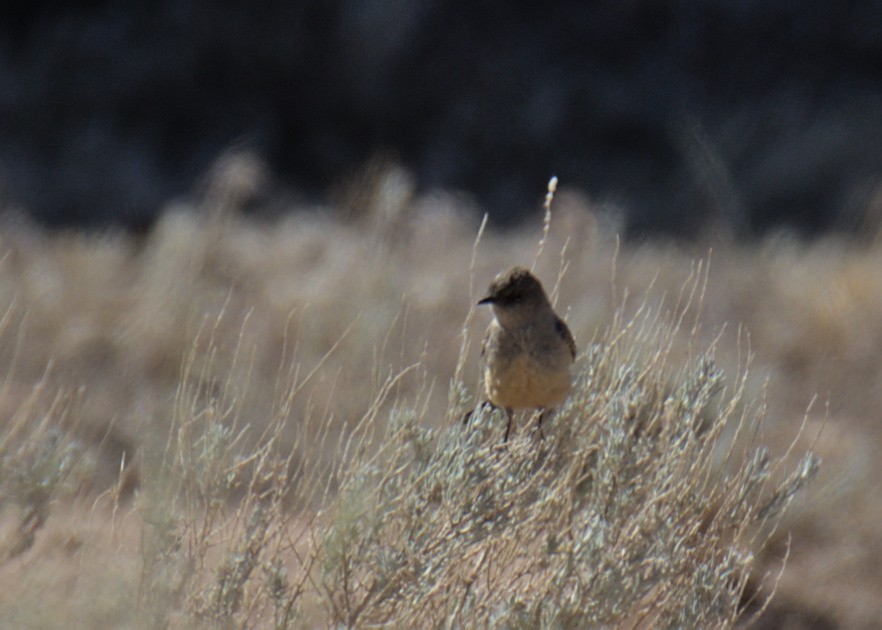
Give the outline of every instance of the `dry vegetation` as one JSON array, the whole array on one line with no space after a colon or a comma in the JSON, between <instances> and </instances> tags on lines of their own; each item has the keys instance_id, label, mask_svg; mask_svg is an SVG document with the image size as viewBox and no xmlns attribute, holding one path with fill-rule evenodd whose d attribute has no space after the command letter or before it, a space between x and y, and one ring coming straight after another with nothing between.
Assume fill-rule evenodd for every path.
<instances>
[{"instance_id":1,"label":"dry vegetation","mask_svg":"<svg viewBox=\"0 0 882 630\"><path fill-rule=\"evenodd\" d=\"M549 283L579 342L578 389L550 421L544 441L531 433L525 416L510 444L500 445L502 418L480 413L465 431L457 419L477 402L477 340L486 322L471 307L487 280L504 266L533 263L541 230L485 234L456 198L412 196L405 174L391 169L344 196L345 222L334 208L310 209L260 223L236 213L253 180L224 173L200 205L170 208L148 236L51 234L9 217L0 229L0 305L3 309L0 453L0 625L7 627L465 627L722 627L733 624L870 627L881 618L882 498L876 489L882 368L882 251L830 241L806 246L782 238L751 246L718 245L713 252L662 244L621 244L589 203L561 193L536 271ZM825 459L818 478L801 492L818 465L810 449Z\"/></svg>"}]
</instances>

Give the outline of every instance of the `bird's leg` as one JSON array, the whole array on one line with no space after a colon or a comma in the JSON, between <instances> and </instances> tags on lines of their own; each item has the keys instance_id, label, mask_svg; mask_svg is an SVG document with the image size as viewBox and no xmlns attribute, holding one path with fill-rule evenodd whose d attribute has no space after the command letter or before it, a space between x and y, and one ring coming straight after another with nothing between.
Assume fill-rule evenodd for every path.
<instances>
[{"instance_id":1,"label":"bird's leg","mask_svg":"<svg viewBox=\"0 0 882 630\"><path fill-rule=\"evenodd\" d=\"M537 428L539 433L540 439L544 439L545 437L542 425L546 412L545 408L541 408L537 423Z\"/></svg>"},{"instance_id":2,"label":"bird's leg","mask_svg":"<svg viewBox=\"0 0 882 630\"><path fill-rule=\"evenodd\" d=\"M504 438L503 443L507 443L510 433L513 417L513 410L510 408L506 408L505 410L507 417L507 423L506 430Z\"/></svg>"},{"instance_id":3,"label":"bird's leg","mask_svg":"<svg viewBox=\"0 0 882 630\"><path fill-rule=\"evenodd\" d=\"M482 411L488 407L492 410L497 408L494 404L488 400L487 400L482 403L475 409L471 410L467 412L463 415L462 422L463 426L467 426L471 418L475 411L479 409Z\"/></svg>"}]
</instances>

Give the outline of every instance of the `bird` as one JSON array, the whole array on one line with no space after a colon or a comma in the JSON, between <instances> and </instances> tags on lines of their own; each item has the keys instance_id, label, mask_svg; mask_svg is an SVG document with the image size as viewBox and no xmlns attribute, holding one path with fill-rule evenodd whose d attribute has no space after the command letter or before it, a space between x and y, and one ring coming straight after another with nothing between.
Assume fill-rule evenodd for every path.
<instances>
[{"instance_id":1,"label":"bird","mask_svg":"<svg viewBox=\"0 0 882 630\"><path fill-rule=\"evenodd\" d=\"M537 425L541 435L541 424L546 411L559 405L566 399L572 388L571 368L576 358L577 348L572 334L566 323L555 312L539 279L529 269L517 266L497 275L491 283L486 296L476 304L492 306L493 317L482 342L483 376L486 399L480 407L503 408L508 416L504 442L508 442L514 411L520 409L539 409L540 413Z\"/></svg>"}]
</instances>

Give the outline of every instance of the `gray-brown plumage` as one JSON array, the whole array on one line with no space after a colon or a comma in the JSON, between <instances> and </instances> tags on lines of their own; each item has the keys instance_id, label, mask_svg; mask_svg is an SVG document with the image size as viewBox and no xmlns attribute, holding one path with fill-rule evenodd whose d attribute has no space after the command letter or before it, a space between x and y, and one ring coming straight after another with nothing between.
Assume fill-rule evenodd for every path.
<instances>
[{"instance_id":1,"label":"gray-brown plumage","mask_svg":"<svg viewBox=\"0 0 882 630\"><path fill-rule=\"evenodd\" d=\"M482 346L485 394L489 403L506 410L508 421L505 438L508 439L513 411L517 409L538 409L543 411L557 406L565 400L572 387L571 370L576 354L575 340L565 322L555 313L539 280L527 268L515 267L495 277L491 284L487 295L477 303L492 306L494 318L487 330ZM539 420L541 430L542 414Z\"/></svg>"}]
</instances>

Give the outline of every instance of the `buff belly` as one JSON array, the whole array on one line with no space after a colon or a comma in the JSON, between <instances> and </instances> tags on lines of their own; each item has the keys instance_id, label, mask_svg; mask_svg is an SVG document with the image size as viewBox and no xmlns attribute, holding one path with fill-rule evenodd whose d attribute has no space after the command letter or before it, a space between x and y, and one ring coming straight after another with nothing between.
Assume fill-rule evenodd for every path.
<instances>
[{"instance_id":1,"label":"buff belly","mask_svg":"<svg viewBox=\"0 0 882 630\"><path fill-rule=\"evenodd\" d=\"M504 371L485 369L485 387L487 398L496 406L510 409L533 408L552 408L562 403L570 392L572 385L569 370L550 370L525 355L511 361Z\"/></svg>"}]
</instances>

